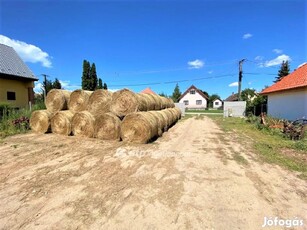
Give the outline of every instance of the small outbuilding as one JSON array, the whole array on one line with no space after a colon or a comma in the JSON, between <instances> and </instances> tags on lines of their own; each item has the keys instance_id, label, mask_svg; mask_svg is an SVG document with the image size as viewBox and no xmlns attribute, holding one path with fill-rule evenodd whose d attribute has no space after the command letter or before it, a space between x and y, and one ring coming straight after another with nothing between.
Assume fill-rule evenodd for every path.
<instances>
[{"instance_id":1,"label":"small outbuilding","mask_svg":"<svg viewBox=\"0 0 307 230\"><path fill-rule=\"evenodd\" d=\"M268 95L268 115L275 117L284 119L293 120L305 117L307 119L307 62L297 69L290 74L282 78L280 81L265 89L260 93L263 95Z\"/></svg>"},{"instance_id":2,"label":"small outbuilding","mask_svg":"<svg viewBox=\"0 0 307 230\"><path fill-rule=\"evenodd\" d=\"M223 103L220 99L216 98L213 102L213 107L214 109L218 109L221 108Z\"/></svg>"}]
</instances>

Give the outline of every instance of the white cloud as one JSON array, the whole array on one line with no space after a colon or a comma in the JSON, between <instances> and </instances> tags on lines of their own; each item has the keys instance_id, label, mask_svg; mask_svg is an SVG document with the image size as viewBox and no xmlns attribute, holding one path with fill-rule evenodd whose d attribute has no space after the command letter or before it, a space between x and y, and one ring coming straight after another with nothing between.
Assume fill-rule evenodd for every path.
<instances>
[{"instance_id":1,"label":"white cloud","mask_svg":"<svg viewBox=\"0 0 307 230\"><path fill-rule=\"evenodd\" d=\"M277 54L281 54L283 51L284 50L278 49L273 49L272 51Z\"/></svg>"},{"instance_id":2,"label":"white cloud","mask_svg":"<svg viewBox=\"0 0 307 230\"><path fill-rule=\"evenodd\" d=\"M214 73L213 72L213 70L207 72L210 74Z\"/></svg>"},{"instance_id":3,"label":"white cloud","mask_svg":"<svg viewBox=\"0 0 307 230\"><path fill-rule=\"evenodd\" d=\"M193 69L198 69L203 67L204 66L204 62L198 59L197 59L193 61L189 61L188 64L190 67L188 68Z\"/></svg>"},{"instance_id":4,"label":"white cloud","mask_svg":"<svg viewBox=\"0 0 307 230\"><path fill-rule=\"evenodd\" d=\"M291 58L287 55L283 54L279 56L274 59L267 61L262 65L265 67L267 67L279 65L284 61L291 61Z\"/></svg>"},{"instance_id":5,"label":"white cloud","mask_svg":"<svg viewBox=\"0 0 307 230\"><path fill-rule=\"evenodd\" d=\"M121 89L108 89L108 91L113 92L119 91Z\"/></svg>"},{"instance_id":6,"label":"white cloud","mask_svg":"<svg viewBox=\"0 0 307 230\"><path fill-rule=\"evenodd\" d=\"M262 56L256 56L255 59L255 61L261 61L265 58Z\"/></svg>"},{"instance_id":7,"label":"white cloud","mask_svg":"<svg viewBox=\"0 0 307 230\"><path fill-rule=\"evenodd\" d=\"M245 39L251 38L253 35L249 33L245 33L247 34L244 34L242 38Z\"/></svg>"},{"instance_id":8,"label":"white cloud","mask_svg":"<svg viewBox=\"0 0 307 230\"><path fill-rule=\"evenodd\" d=\"M61 84L62 88L68 90L73 91L77 89L79 89L82 87L78 85L74 85L69 82L71 81L66 80L68 81L63 80L65 81L60 80L59 81Z\"/></svg>"},{"instance_id":9,"label":"white cloud","mask_svg":"<svg viewBox=\"0 0 307 230\"><path fill-rule=\"evenodd\" d=\"M42 93L42 89L43 87L42 83L41 83L37 81L36 80L35 85L34 89L33 89L35 93L40 93L38 94Z\"/></svg>"},{"instance_id":10,"label":"white cloud","mask_svg":"<svg viewBox=\"0 0 307 230\"><path fill-rule=\"evenodd\" d=\"M50 56L47 53L43 51L38 47L31 44L28 44L22 41L11 39L10 38L0 34L0 43L1 43L14 48L15 50L19 55L25 62L37 63L41 63L43 67L51 68L52 64L50 60Z\"/></svg>"},{"instance_id":11,"label":"white cloud","mask_svg":"<svg viewBox=\"0 0 307 230\"><path fill-rule=\"evenodd\" d=\"M230 84L229 83L229 87L234 87L238 86L238 82L234 82Z\"/></svg>"}]
</instances>

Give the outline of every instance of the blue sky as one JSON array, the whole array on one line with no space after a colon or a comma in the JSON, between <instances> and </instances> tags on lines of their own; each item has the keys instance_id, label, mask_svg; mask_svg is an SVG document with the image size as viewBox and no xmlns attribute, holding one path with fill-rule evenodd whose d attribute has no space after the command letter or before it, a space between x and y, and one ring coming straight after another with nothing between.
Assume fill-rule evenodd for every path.
<instances>
[{"instance_id":1,"label":"blue sky","mask_svg":"<svg viewBox=\"0 0 307 230\"><path fill-rule=\"evenodd\" d=\"M253 88L259 91L266 85L271 85L277 73L282 60L289 60L291 71L307 60L306 41L307 21L306 16L307 8L305 0L278 1L274 0L218 1L123 1L47 1L43 0L29 1L0 0L0 42L14 47L36 76L42 81L41 73L49 75L51 80L56 77L62 81L64 87L72 90L81 87L82 63L84 59L95 63L98 75L112 89L128 88L138 92L147 87L151 87L155 92L171 94L177 82L182 93L192 84L210 94L217 93L224 99L233 92L237 92L238 62L243 58L247 59L243 65L243 88Z\"/></svg>"}]
</instances>

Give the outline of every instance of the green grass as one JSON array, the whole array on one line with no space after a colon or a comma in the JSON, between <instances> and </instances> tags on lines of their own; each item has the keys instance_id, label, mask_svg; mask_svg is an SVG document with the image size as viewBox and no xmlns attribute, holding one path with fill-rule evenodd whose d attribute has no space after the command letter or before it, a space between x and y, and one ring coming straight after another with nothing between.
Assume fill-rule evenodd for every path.
<instances>
[{"instance_id":1,"label":"green grass","mask_svg":"<svg viewBox=\"0 0 307 230\"><path fill-rule=\"evenodd\" d=\"M9 136L22 133L25 133L30 129L28 120L29 120L31 115L31 111L27 109L14 110L8 106L3 106L4 108L3 107L1 111L0 124L0 139ZM32 111L40 109L44 109L44 105L40 104L39 104L32 106ZM24 118L25 121L16 122L16 121L22 119L20 118Z\"/></svg>"},{"instance_id":2,"label":"green grass","mask_svg":"<svg viewBox=\"0 0 307 230\"><path fill-rule=\"evenodd\" d=\"M239 134L242 138L248 138L252 143L252 147L255 153L265 162L279 165L290 170L299 172L301 173L300 178L307 178L307 165L302 158L305 158L307 153L307 138L297 141L293 141L285 138L279 130L273 130L268 128L259 130L256 124L252 123L248 123L244 118L233 118L211 117L224 131L229 132L235 132ZM236 160L240 160L238 156Z\"/></svg>"},{"instance_id":3,"label":"green grass","mask_svg":"<svg viewBox=\"0 0 307 230\"><path fill-rule=\"evenodd\" d=\"M223 110L186 110L186 112L191 113L216 113L223 114Z\"/></svg>"},{"instance_id":4,"label":"green grass","mask_svg":"<svg viewBox=\"0 0 307 230\"><path fill-rule=\"evenodd\" d=\"M232 155L233 159L234 160L238 163L244 165L248 165L248 161L242 156L241 157L240 153L236 152Z\"/></svg>"}]
</instances>

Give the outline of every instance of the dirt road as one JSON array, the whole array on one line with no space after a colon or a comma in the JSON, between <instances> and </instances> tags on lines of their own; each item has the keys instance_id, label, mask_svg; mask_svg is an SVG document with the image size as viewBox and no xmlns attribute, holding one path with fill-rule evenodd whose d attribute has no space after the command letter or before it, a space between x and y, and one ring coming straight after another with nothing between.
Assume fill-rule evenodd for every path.
<instances>
[{"instance_id":1,"label":"dirt road","mask_svg":"<svg viewBox=\"0 0 307 230\"><path fill-rule=\"evenodd\" d=\"M228 134L221 131L213 121L206 117L202 119L190 118L177 124L154 143L146 145L133 145L105 142L95 139L83 139L75 137L67 137L51 134L41 135L33 134L19 135L7 138L0 143L0 200L1 204L0 215L0 229L6 229L212 229L261 229L265 217L277 217L281 219L300 219L304 221L304 226L297 229L307 228L307 187L306 182L298 178L291 172L259 161L249 148L250 144L234 134Z\"/></svg>"}]
</instances>

